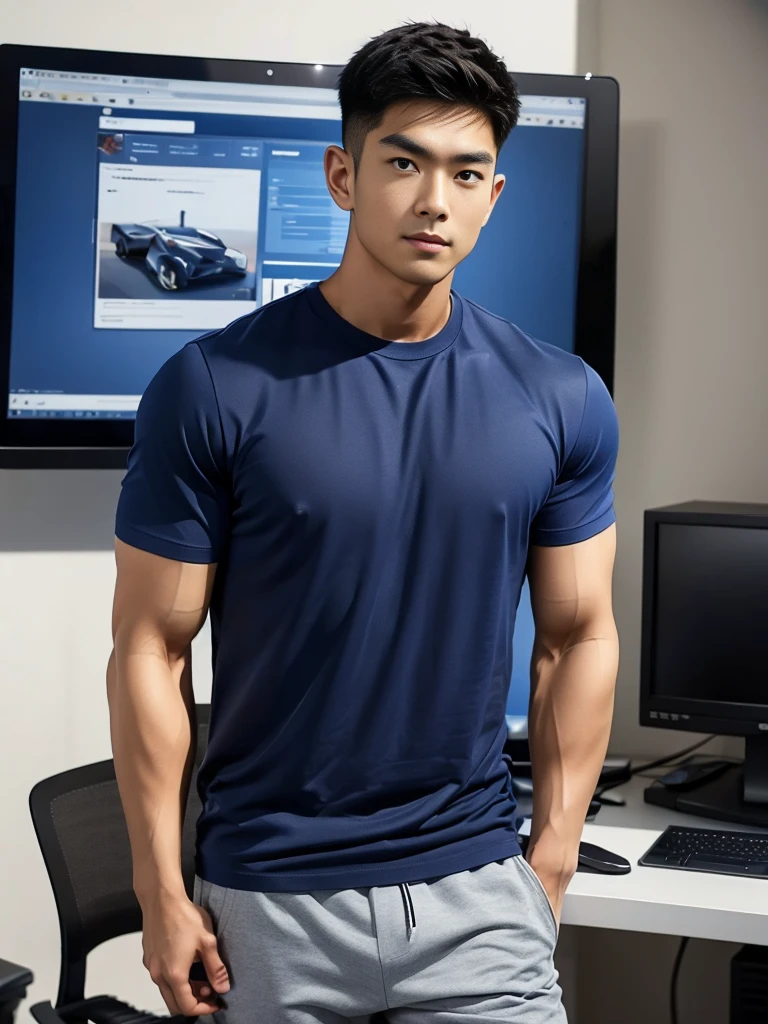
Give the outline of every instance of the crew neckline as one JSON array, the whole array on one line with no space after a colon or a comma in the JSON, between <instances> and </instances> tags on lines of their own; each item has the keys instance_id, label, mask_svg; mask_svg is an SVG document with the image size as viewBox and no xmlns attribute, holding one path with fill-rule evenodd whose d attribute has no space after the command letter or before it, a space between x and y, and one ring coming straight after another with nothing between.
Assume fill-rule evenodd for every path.
<instances>
[{"instance_id":1,"label":"crew neckline","mask_svg":"<svg viewBox=\"0 0 768 1024\"><path fill-rule=\"evenodd\" d=\"M463 314L461 297L451 289L451 311L448 321L438 333L421 341L406 342L402 341L389 341L368 333L354 326L336 312L319 289L319 282L313 282L305 287L305 293L314 312L346 342L367 353L388 358L403 360L413 360L432 356L449 347L454 341L460 330Z\"/></svg>"}]
</instances>

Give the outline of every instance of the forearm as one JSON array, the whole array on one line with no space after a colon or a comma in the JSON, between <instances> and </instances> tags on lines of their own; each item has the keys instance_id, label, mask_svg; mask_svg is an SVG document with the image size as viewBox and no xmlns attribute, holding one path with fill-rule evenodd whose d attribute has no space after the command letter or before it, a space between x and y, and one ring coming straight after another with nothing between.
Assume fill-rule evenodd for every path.
<instances>
[{"instance_id":1,"label":"forearm","mask_svg":"<svg viewBox=\"0 0 768 1024\"><path fill-rule=\"evenodd\" d=\"M134 890L141 904L162 892L172 896L185 895L181 869L181 833L196 745L196 731L189 651L175 659L155 645L141 645L118 636L107 670L107 688L110 718L110 730L116 775L131 845Z\"/></svg>"},{"instance_id":2,"label":"forearm","mask_svg":"<svg viewBox=\"0 0 768 1024\"><path fill-rule=\"evenodd\" d=\"M578 847L587 811L597 783L609 742L618 660L618 638L612 622L610 628L600 630L600 636L574 643L556 657L542 651L535 655L529 716L529 737L534 795L530 845L528 857L532 864L538 860L542 871L570 878L577 866Z\"/></svg>"}]
</instances>

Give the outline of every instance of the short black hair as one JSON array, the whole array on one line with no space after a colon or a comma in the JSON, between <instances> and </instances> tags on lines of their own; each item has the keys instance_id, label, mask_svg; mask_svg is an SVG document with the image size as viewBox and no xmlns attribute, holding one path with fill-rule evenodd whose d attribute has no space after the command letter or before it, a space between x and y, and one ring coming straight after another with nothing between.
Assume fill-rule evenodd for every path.
<instances>
[{"instance_id":1,"label":"short black hair","mask_svg":"<svg viewBox=\"0 0 768 1024\"><path fill-rule=\"evenodd\" d=\"M520 102L516 83L500 58L495 55L484 41L471 35L468 30L454 28L441 23L412 22L387 31L372 39L353 55L338 77L338 92L342 118L342 144L352 155L356 165L362 152L365 136L380 124L388 107L397 102L422 99L454 105L473 107L486 115L490 122L498 152L519 119Z\"/></svg>"}]
</instances>

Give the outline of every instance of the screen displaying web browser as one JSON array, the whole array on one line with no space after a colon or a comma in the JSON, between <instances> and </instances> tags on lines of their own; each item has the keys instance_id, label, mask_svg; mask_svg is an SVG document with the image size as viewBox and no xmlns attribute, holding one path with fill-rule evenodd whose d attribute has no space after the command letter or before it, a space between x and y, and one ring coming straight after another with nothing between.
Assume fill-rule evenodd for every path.
<instances>
[{"instance_id":1,"label":"screen displaying web browser","mask_svg":"<svg viewBox=\"0 0 768 1024\"><path fill-rule=\"evenodd\" d=\"M340 264L349 217L334 204L324 183L323 154L329 144L340 144L340 114L335 91L321 88L157 79L25 68L20 71L18 170L10 378L9 417L133 418L144 388L161 364L188 341L328 275ZM520 122L501 152L498 169L508 177L505 190L474 251L456 270L454 288L541 339L573 349L580 220L585 102L582 98L524 96Z\"/></svg>"}]
</instances>

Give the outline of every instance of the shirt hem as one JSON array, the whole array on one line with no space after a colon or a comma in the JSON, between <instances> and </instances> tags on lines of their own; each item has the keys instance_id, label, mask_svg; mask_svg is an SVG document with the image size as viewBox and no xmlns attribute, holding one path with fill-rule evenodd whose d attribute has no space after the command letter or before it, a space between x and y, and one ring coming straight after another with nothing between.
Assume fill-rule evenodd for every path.
<instances>
[{"instance_id":1,"label":"shirt hem","mask_svg":"<svg viewBox=\"0 0 768 1024\"><path fill-rule=\"evenodd\" d=\"M601 533L616 521L615 511L611 509L594 520L575 529L555 530L540 530L531 536L531 544L541 546L561 546L581 542Z\"/></svg>"},{"instance_id":2,"label":"shirt hem","mask_svg":"<svg viewBox=\"0 0 768 1024\"><path fill-rule=\"evenodd\" d=\"M476 868L507 857L521 855L522 851L516 836L512 835L502 841L474 846L448 855L422 856L411 865L396 863L351 866L347 868L320 868L313 871L269 872L220 871L210 868L203 859L198 859L196 870L199 877L218 886L249 891L272 892L305 892L319 890L385 886L406 883L415 883Z\"/></svg>"},{"instance_id":3,"label":"shirt hem","mask_svg":"<svg viewBox=\"0 0 768 1024\"><path fill-rule=\"evenodd\" d=\"M191 562L199 564L214 564L217 560L215 554L210 548L193 546L159 537L136 528L118 524L115 530L115 536L123 542L146 552L175 560Z\"/></svg>"}]
</instances>

